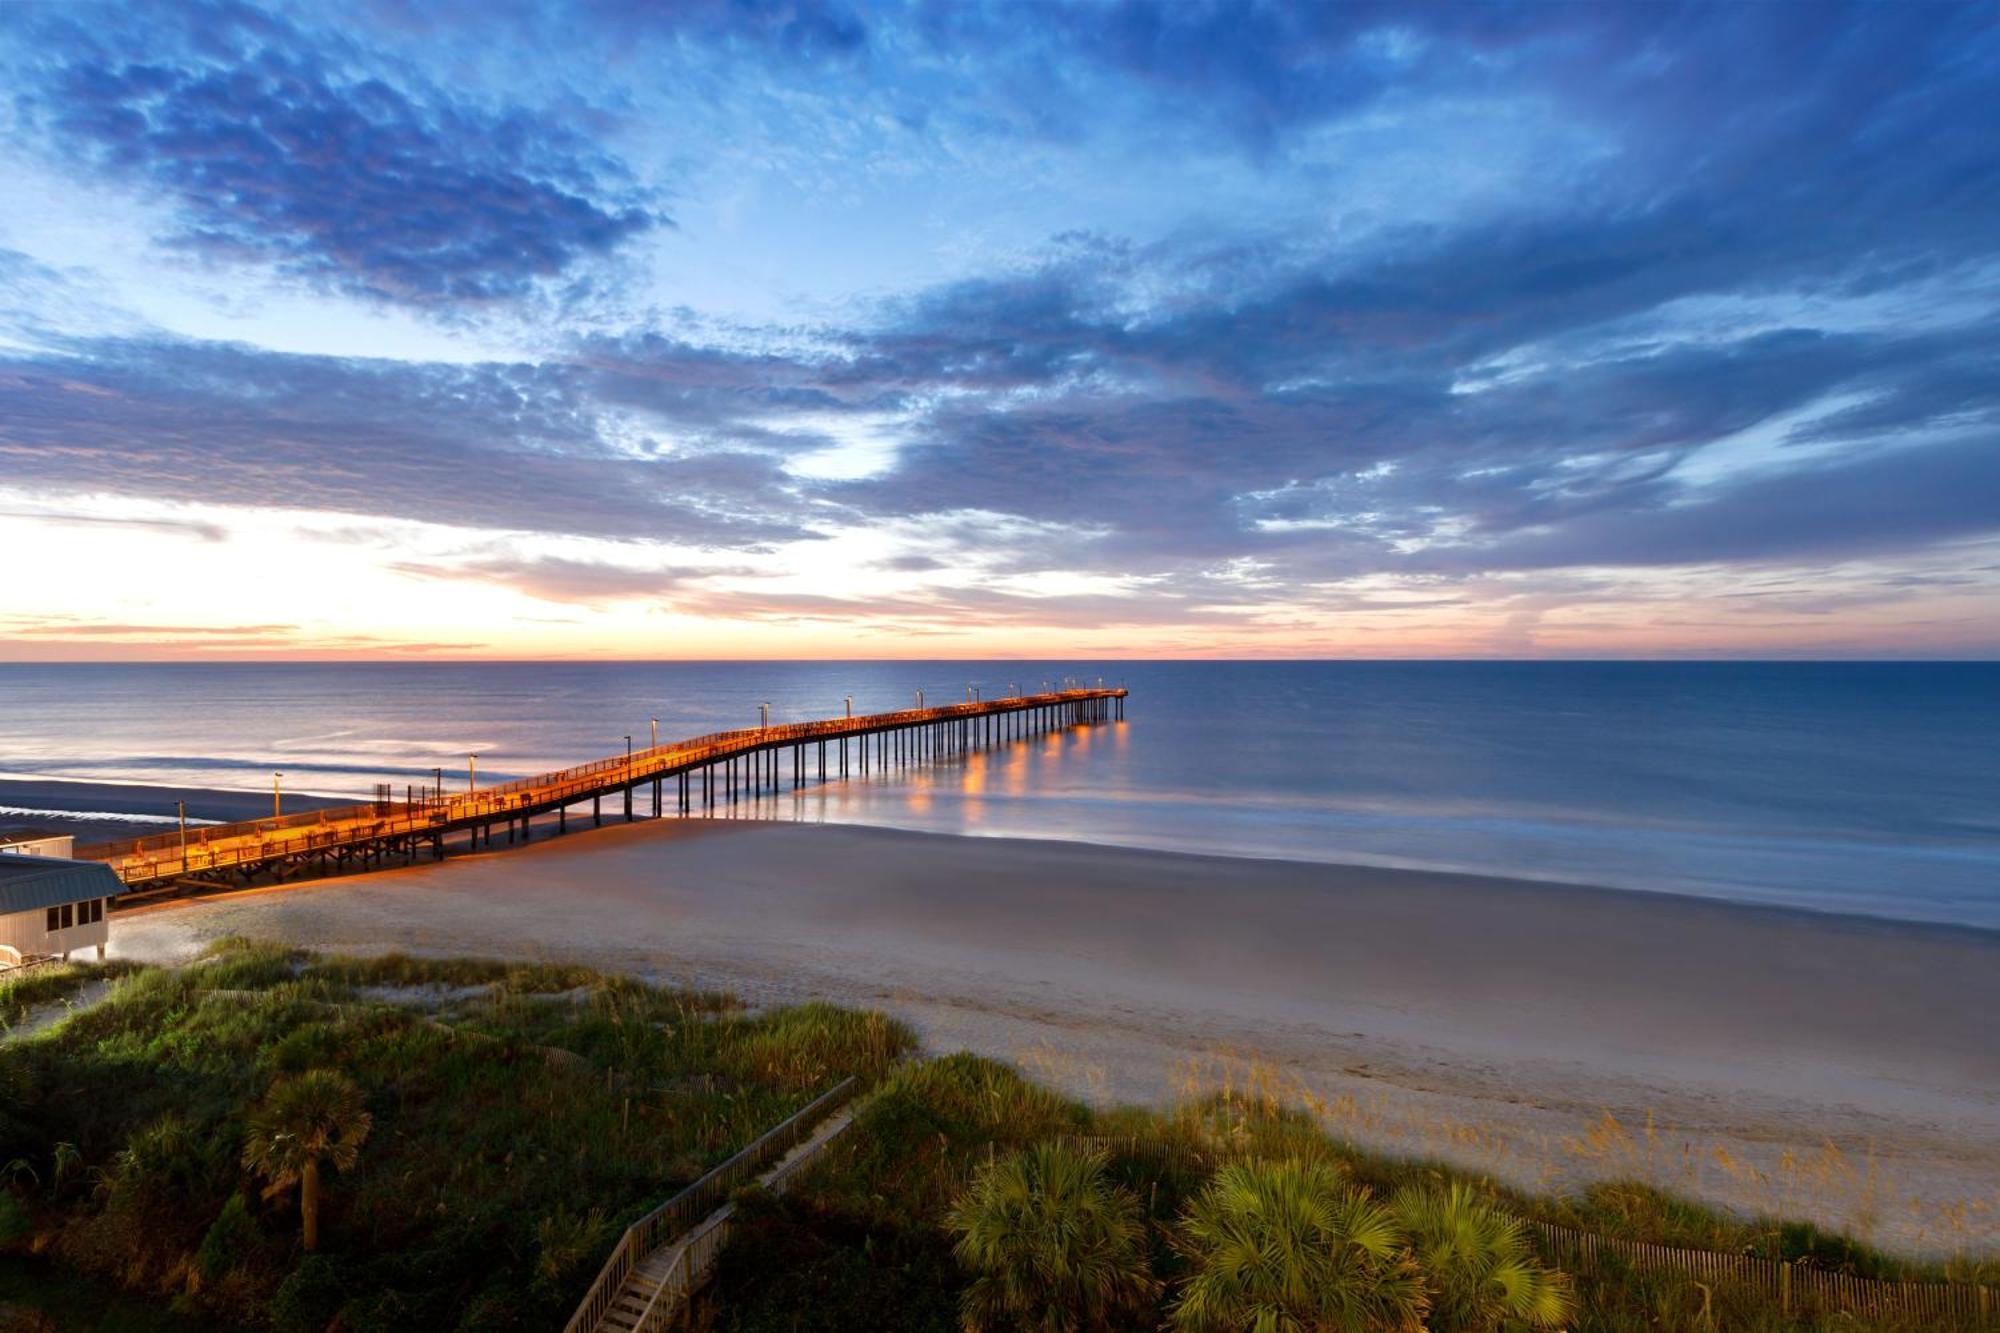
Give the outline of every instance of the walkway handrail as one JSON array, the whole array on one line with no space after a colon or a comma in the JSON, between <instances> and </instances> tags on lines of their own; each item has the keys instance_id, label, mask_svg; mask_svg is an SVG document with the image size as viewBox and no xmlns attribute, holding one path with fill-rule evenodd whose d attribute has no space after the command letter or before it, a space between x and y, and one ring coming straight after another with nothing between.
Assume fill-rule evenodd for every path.
<instances>
[{"instance_id":1,"label":"walkway handrail","mask_svg":"<svg viewBox=\"0 0 2000 1333\"><path fill-rule=\"evenodd\" d=\"M674 1263L663 1277L634 1323L632 1333L646 1333L650 1322L659 1306L660 1301L673 1283L677 1270L685 1269L690 1249L684 1245L675 1258Z\"/></svg>"},{"instance_id":2,"label":"walkway handrail","mask_svg":"<svg viewBox=\"0 0 2000 1333\"><path fill-rule=\"evenodd\" d=\"M340 830L363 838L423 831L489 816L504 816L529 804L542 805L613 788L629 787L679 771L782 744L838 739L886 729L1126 696L1123 687L1067 690L857 716L716 732L462 793L400 801L372 802L188 829L78 847L78 858L114 862L152 852L199 851L208 868L264 858L266 851L224 847L211 851L211 843L326 827L324 840L343 840ZM321 835L306 833L303 850L314 850Z\"/></svg>"},{"instance_id":3,"label":"walkway handrail","mask_svg":"<svg viewBox=\"0 0 2000 1333\"><path fill-rule=\"evenodd\" d=\"M672 1263L659 1280L641 1312L633 1322L629 1333L662 1333L680 1314L684 1305L709 1278L724 1246L728 1243L735 1218L735 1203L726 1203L687 1233L679 1243ZM783 1194L794 1176L813 1164L812 1147L787 1161L783 1161L758 1179L771 1194ZM816 1146L823 1149L834 1135L830 1135Z\"/></svg>"},{"instance_id":4,"label":"walkway handrail","mask_svg":"<svg viewBox=\"0 0 2000 1333\"><path fill-rule=\"evenodd\" d=\"M752 1177L764 1163L801 1142L825 1112L850 1097L858 1080L849 1075L664 1203L630 1224L565 1327L565 1333L591 1333L607 1312L633 1268L662 1243L713 1212L740 1185Z\"/></svg>"}]
</instances>

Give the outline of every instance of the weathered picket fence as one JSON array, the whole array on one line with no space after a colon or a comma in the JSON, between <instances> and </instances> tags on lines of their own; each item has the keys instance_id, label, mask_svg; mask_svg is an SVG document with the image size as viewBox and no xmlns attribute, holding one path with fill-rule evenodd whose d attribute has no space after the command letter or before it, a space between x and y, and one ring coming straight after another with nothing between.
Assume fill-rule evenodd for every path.
<instances>
[{"instance_id":1,"label":"weathered picket fence","mask_svg":"<svg viewBox=\"0 0 2000 1333\"><path fill-rule=\"evenodd\" d=\"M1711 1281L1729 1281L1764 1291L1786 1312L1846 1314L1875 1317L1977 1320L2000 1314L2000 1295L1992 1287L1967 1283L1872 1279L1800 1262L1787 1262L1754 1255L1660 1245L1604 1236L1559 1224L1526 1219L1542 1238L1552 1258L1575 1267L1614 1264L1637 1272L1680 1274Z\"/></svg>"},{"instance_id":2,"label":"weathered picket fence","mask_svg":"<svg viewBox=\"0 0 2000 1333\"><path fill-rule=\"evenodd\" d=\"M1786 1312L1856 1315L1877 1318L1953 1320L1962 1325L2000 1320L2000 1288L1969 1283L1874 1279L1820 1267L1805 1261L1789 1262L1747 1254L1660 1245L1601 1235L1565 1225L1523 1218L1539 1235L1552 1260L1571 1267L1618 1265L1637 1272L1683 1275L1698 1280L1735 1282L1765 1291ZM1076 1137L1065 1140L1078 1147L1098 1149L1110 1156L1145 1159L1199 1176L1244 1156L1238 1151L1130 1137Z\"/></svg>"}]
</instances>

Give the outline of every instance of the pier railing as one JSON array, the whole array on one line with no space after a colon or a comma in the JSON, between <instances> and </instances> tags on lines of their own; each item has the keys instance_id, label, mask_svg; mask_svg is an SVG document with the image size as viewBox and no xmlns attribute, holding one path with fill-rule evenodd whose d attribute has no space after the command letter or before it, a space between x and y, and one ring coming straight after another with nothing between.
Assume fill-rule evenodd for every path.
<instances>
[{"instance_id":1,"label":"pier railing","mask_svg":"<svg viewBox=\"0 0 2000 1333\"><path fill-rule=\"evenodd\" d=\"M1124 688L1067 690L898 711L715 732L462 793L363 803L125 839L78 848L77 857L105 861L129 883L157 882L195 873L232 869L364 843L438 835L443 831L559 807L765 750L961 720L1125 698Z\"/></svg>"}]
</instances>

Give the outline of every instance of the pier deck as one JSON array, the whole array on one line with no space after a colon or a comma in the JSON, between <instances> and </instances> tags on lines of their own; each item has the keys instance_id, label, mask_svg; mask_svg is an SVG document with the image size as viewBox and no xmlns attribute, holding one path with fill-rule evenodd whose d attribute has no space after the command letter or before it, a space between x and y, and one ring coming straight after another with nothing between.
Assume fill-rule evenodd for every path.
<instances>
[{"instance_id":1,"label":"pier deck","mask_svg":"<svg viewBox=\"0 0 2000 1333\"><path fill-rule=\"evenodd\" d=\"M668 783L676 813L687 816L758 794L929 762L1047 730L1122 717L1127 692L1123 687L1067 690L892 712L718 732L464 793L412 789L401 801L391 799L81 847L75 855L107 863L133 889L191 887L379 866L444 854L446 838L465 834L469 846L492 846L495 828L504 828L507 843L528 840L535 816L554 814L565 832L572 808L589 801L592 821L602 823L605 797L622 797L623 819L633 819L633 791L651 785L653 816L663 815Z\"/></svg>"}]
</instances>

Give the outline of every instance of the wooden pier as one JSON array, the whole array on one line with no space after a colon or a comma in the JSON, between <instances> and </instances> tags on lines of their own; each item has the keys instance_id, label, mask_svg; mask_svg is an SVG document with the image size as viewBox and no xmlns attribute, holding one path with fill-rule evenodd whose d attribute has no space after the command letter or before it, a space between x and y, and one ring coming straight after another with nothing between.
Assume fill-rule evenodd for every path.
<instances>
[{"instance_id":1,"label":"wooden pier","mask_svg":"<svg viewBox=\"0 0 2000 1333\"><path fill-rule=\"evenodd\" d=\"M1044 732L1124 717L1125 688L1064 690L893 712L719 732L464 793L412 789L401 802L391 799L80 847L76 856L105 862L134 890L203 887L379 867L444 856L447 840L462 837L466 848L493 847L497 830L508 844L529 841L535 817L554 814L557 832L566 832L574 810L588 801L588 820L603 823L606 798L620 798L623 820L634 819L634 792L650 787L652 817L662 817L668 804L682 817L710 814L736 802L819 784L937 762Z\"/></svg>"}]
</instances>

